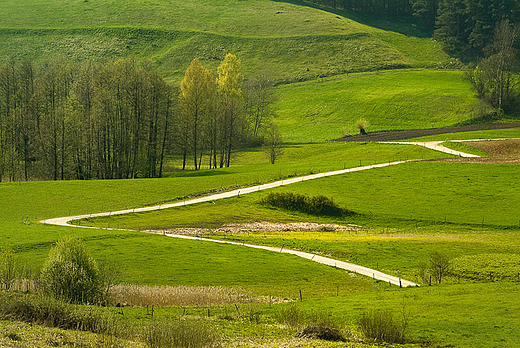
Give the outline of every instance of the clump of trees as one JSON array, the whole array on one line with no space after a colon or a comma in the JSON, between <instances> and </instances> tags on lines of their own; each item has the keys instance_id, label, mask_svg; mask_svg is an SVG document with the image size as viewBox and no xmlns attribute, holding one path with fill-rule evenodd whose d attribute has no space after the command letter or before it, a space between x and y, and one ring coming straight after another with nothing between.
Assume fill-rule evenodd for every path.
<instances>
[{"instance_id":1,"label":"clump of trees","mask_svg":"<svg viewBox=\"0 0 520 348\"><path fill-rule=\"evenodd\" d=\"M509 111L515 108L518 97L518 79L517 75L519 66L518 53L516 47L520 33L520 25L511 25L507 19L498 23L495 29L494 40L492 44L487 47L487 55L473 68L469 70L466 75L480 99L485 101L495 108L498 117L505 111Z\"/></svg>"},{"instance_id":2,"label":"clump of trees","mask_svg":"<svg viewBox=\"0 0 520 348\"><path fill-rule=\"evenodd\" d=\"M190 156L195 169L201 169L204 154L208 156L208 168L230 166L233 151L254 141L272 111L268 105L274 100L270 91L271 83L264 79L243 84L244 79L240 71L240 59L229 53L219 66L217 79L196 58L189 66L179 88L168 85L150 61L138 62L134 59L118 60L103 64L91 62L77 63L51 62L37 70L31 61L16 62L10 61L0 66L0 180L41 179L104 179L150 177L162 177L166 156L177 154L182 156L184 169Z\"/></svg>"},{"instance_id":3,"label":"clump of trees","mask_svg":"<svg viewBox=\"0 0 520 348\"><path fill-rule=\"evenodd\" d=\"M476 60L485 55L486 47L493 43L493 30L496 23L506 19L515 24L520 18L520 2L513 0L490 1L486 0L309 0L307 1L338 9L357 12L384 19L400 19L405 18L409 20L415 19L416 23L427 31L433 34L434 38L442 43L445 50L449 53L467 60Z\"/></svg>"}]
</instances>

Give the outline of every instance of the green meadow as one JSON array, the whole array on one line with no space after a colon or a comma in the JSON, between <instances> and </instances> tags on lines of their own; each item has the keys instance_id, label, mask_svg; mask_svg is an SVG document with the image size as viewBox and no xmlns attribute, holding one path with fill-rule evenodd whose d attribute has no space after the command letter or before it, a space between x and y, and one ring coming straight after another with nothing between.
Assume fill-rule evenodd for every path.
<instances>
[{"instance_id":1,"label":"green meadow","mask_svg":"<svg viewBox=\"0 0 520 348\"><path fill-rule=\"evenodd\" d=\"M276 89L279 99L275 105L278 116L275 121L285 136L285 140L291 142L311 141L318 142L340 138L344 136L359 133L355 123L361 118L366 119L370 124L366 131L373 132L395 130L444 127L454 125L476 117L476 109L479 104L468 82L464 81L462 71L442 71L422 70L397 70L343 75L321 81L309 81L281 86Z\"/></svg>"},{"instance_id":2,"label":"green meadow","mask_svg":"<svg viewBox=\"0 0 520 348\"><path fill-rule=\"evenodd\" d=\"M95 259L117 265L123 283L143 285L217 286L242 289L261 303L235 305L155 307L155 319L204 320L217 327L226 347L364 347L381 346L361 336L358 320L369 309L388 309L408 320L406 347L518 347L520 263L520 187L518 164L441 162L442 158L455 157L418 146L374 143L339 143L331 140L359 133L355 123L362 118L369 122L368 132L434 128L475 123L490 111L478 100L464 76L461 63L447 55L436 41L421 37L420 30L409 23L385 21L341 11L334 11L299 1L237 0L73 0L3 0L0 5L0 61L31 59L38 65L53 60L80 62L89 59L101 62L122 58L151 59L171 85L179 84L190 61L197 56L213 73L227 52L239 56L246 80L262 75L271 76L276 84L273 122L279 127L285 142L284 155L272 165L261 146L236 152L229 168L207 169L207 159L203 157L202 170L180 170L182 162L176 155L167 158L164 178L127 180L0 182L0 248L12 247L27 275L36 279L52 245L65 236L82 238ZM344 231L216 233L204 231L203 237L302 250L366 266L419 283L420 287L405 289L289 255L225 244L166 237L161 231L183 227L211 229L230 223L259 222L305 222L358 225L359 230ZM398 160L414 160L403 164L303 182L229 199L158 211L79 220L74 223L118 230L51 226L39 223L43 219L156 205L299 176ZM102 345L102 337L83 338L82 334L0 320L0 345L37 347ZM269 192L294 192L311 196L324 194L341 207L355 211L352 215L329 217L271 208L259 203ZM291 326L279 318L284 311L315 317L321 315L341 327L351 340L345 344L296 337L302 326ZM493 156L471 146L449 140L520 138L520 128L434 135L414 141L443 140L447 147L484 156ZM433 252L449 257L452 268L441 284L430 284L423 271ZM148 308L125 307L120 319L141 327L154 322ZM144 229L157 229L157 234L138 232ZM120 314L124 309L103 308ZM278 303L266 303L271 295ZM29 336L40 340L30 344Z\"/></svg>"},{"instance_id":3,"label":"green meadow","mask_svg":"<svg viewBox=\"0 0 520 348\"><path fill-rule=\"evenodd\" d=\"M262 151L251 151L237 155L235 166L218 170L184 171L172 171L170 178L156 179L3 183L0 187L0 193L4 207L0 213L1 228L3 236L0 246L11 246L17 251L21 259L35 271L41 266L51 246L59 239L68 235L75 235L86 240L96 258L116 260L124 275L124 281L131 283L177 285L182 284L236 286L247 288L258 293L294 297L300 288L308 297L333 290L332 279L339 277L347 289L372 289L371 281L367 280L353 280L340 271L295 258L290 261L283 256L260 251L252 252L236 246L224 246L178 240L135 232L74 229L40 225L38 221L46 218L130 208L176 200L229 188L272 181L301 174L390 161L407 158L421 158L439 155L433 151L417 147L394 145L328 143L319 145L296 145L287 149L284 161L272 166ZM289 271L293 280L283 287L279 287L282 278L286 277ZM252 266L265 263L263 276ZM123 223L112 223L111 227L124 227ZM330 154L326 157L322 156L323 151ZM164 267L172 263L176 267ZM352 281L361 283L352 286Z\"/></svg>"}]
</instances>

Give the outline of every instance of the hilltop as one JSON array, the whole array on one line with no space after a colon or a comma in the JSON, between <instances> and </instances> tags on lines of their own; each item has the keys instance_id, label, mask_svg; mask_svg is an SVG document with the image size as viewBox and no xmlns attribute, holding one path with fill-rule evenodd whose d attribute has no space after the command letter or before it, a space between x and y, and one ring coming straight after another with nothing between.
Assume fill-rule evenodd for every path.
<instances>
[{"instance_id":1,"label":"hilltop","mask_svg":"<svg viewBox=\"0 0 520 348\"><path fill-rule=\"evenodd\" d=\"M0 5L0 60L29 58L39 62L55 59L78 61L89 59L103 60L124 57L151 58L160 68L160 72L172 82L178 82L191 59L198 57L213 70L228 51L242 58L245 77L251 77L263 71L275 76L279 83L307 80L322 74L327 76L348 72L409 67L435 67L449 65L450 59L432 39L413 37L364 25L349 18L348 13L338 14L298 4L263 0L240 1L236 0L202 1L159 0L154 2L130 0L114 1L105 0L95 1L31 0L23 2L7 0Z\"/></svg>"}]
</instances>

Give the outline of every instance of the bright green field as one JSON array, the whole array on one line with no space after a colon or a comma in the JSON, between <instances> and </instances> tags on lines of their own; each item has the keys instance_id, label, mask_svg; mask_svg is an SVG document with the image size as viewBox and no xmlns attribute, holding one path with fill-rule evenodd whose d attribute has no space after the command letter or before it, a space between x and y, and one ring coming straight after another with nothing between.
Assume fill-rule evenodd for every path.
<instances>
[{"instance_id":1,"label":"bright green field","mask_svg":"<svg viewBox=\"0 0 520 348\"><path fill-rule=\"evenodd\" d=\"M70 60L101 59L135 56L152 59L167 78L176 82L180 80L189 62L195 57L199 57L207 67L214 69L227 52L232 52L242 59L245 76L252 77L263 70L279 81L296 81L314 78L321 74L330 75L351 71L361 71L409 66L416 67L430 67L447 64L448 57L433 40L416 38L367 26L342 16L311 7L288 3L263 0L240 1L236 0L189 1L161 0L155 2L130 0L118 1L105 0L97 1L32 0L23 2L8 0L0 3L0 61L11 58L32 58L38 62L55 58L65 58Z\"/></svg>"},{"instance_id":2,"label":"bright green field","mask_svg":"<svg viewBox=\"0 0 520 348\"><path fill-rule=\"evenodd\" d=\"M404 227L433 225L446 222L458 224L509 227L519 227L520 215L516 210L520 203L520 184L518 180L518 169L517 165L440 163L434 162L412 162L405 164L353 173L295 184L274 189L276 191L296 192L312 195L322 194L331 197L338 204L352 210L361 215L345 218L349 221L357 221L374 226L389 226ZM178 214L176 209L137 214L115 218L121 226L159 226L164 227L163 223L169 220L175 226L205 224L211 221L230 222L244 214L246 221L249 216L258 216L257 221L267 217L271 214L283 214L292 220L303 217L295 213L288 214L261 206L257 202L266 192L259 192L242 197L230 199L219 202L220 207L212 208L212 203L183 208L183 214ZM214 211L217 215L207 215Z\"/></svg>"},{"instance_id":3,"label":"bright green field","mask_svg":"<svg viewBox=\"0 0 520 348\"><path fill-rule=\"evenodd\" d=\"M423 287L415 289L409 289L404 292L395 291L381 292L374 294L356 294L334 298L315 299L303 304L305 308L313 308L327 311L351 324L368 308L386 308L395 310L396 315L400 315L404 304L410 320L410 335L417 340L429 342L434 347L465 347L469 348L480 347L484 348L491 347L518 347L518 333L517 328L520 324L518 294L520 287L519 283L487 283L483 284L466 284L437 287Z\"/></svg>"},{"instance_id":4,"label":"bright green field","mask_svg":"<svg viewBox=\"0 0 520 348\"><path fill-rule=\"evenodd\" d=\"M290 185L273 190L304 193L310 195L323 194L332 198L340 205L351 209L359 214L342 218L315 217L300 213L270 209L258 203L259 199L267 193L262 192L216 202L146 213L139 213L116 217L91 219L87 223L107 227L141 228L198 227L215 227L225 223L257 221L288 222L312 221L322 223L353 223L376 228L367 232L329 233L325 232L307 233L263 233L231 236L237 240L321 252L335 257L393 273L399 270L409 278L415 280L420 264L428 259L430 253L437 250L453 258L481 254L487 259L495 254L517 255L519 246L516 237L520 223L520 216L516 210L520 203L520 189L517 178L519 169L514 165L492 165L422 162L415 162ZM474 269L474 264L463 267Z\"/></svg>"},{"instance_id":5,"label":"bright green field","mask_svg":"<svg viewBox=\"0 0 520 348\"><path fill-rule=\"evenodd\" d=\"M474 108L479 104L468 82L464 81L461 71L411 70L398 70L344 75L322 81L310 81L281 86L277 88L279 100L275 105L279 118L275 120L285 137L285 142L311 141L317 142L341 138L346 135L359 133L356 126L356 121L364 117L369 123L368 132L408 129L435 128L454 125L474 117Z\"/></svg>"},{"instance_id":6,"label":"bright green field","mask_svg":"<svg viewBox=\"0 0 520 348\"><path fill-rule=\"evenodd\" d=\"M385 162L400 158L418 158L436 156L435 152L423 148L397 145L332 144L300 145L289 148L277 165L270 165L264 153L255 151L247 152L240 155L235 166L219 170L173 172L174 177L162 179L1 183L0 190L3 206L0 215L1 246L12 245L19 253L24 262L28 262L35 271L39 268L53 243L65 235L74 234L86 239L89 246L97 258L112 259L120 264L126 281L131 283L241 286L262 293L278 294L289 297L295 297L300 287L309 296L333 290L332 279L340 278L346 289L372 289L371 282L366 280L353 280L340 271L323 266L311 264L303 260L256 251L252 253L239 247L209 245L204 243L194 244L190 242L132 232L116 232L63 228L39 225L33 223L45 218L105 211L152 204L229 187L269 181L297 174L359 166L359 158L363 158L362 164ZM290 280L284 288L278 286L289 273ZM261 272L254 267L259 264L265 264ZM328 158L320 154L329 153ZM171 264L175 267L164 267Z\"/></svg>"}]
</instances>

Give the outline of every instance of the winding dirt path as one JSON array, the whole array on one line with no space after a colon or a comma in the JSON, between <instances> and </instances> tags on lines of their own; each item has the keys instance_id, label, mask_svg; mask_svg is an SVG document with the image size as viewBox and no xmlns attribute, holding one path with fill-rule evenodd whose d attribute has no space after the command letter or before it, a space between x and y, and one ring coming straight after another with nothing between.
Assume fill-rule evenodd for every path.
<instances>
[{"instance_id":1,"label":"winding dirt path","mask_svg":"<svg viewBox=\"0 0 520 348\"><path fill-rule=\"evenodd\" d=\"M461 157L468 158L476 158L480 156L459 151L447 148L443 145L441 145L447 141L430 141L426 142L380 142L386 144L398 144L415 145L425 147L433 150L442 152ZM451 142L480 141L478 140L454 140Z\"/></svg>"},{"instance_id":2,"label":"winding dirt path","mask_svg":"<svg viewBox=\"0 0 520 348\"><path fill-rule=\"evenodd\" d=\"M40 221L41 223L46 224L71 227L113 230L119 230L112 228L105 228L75 225L71 224L72 221L91 217L99 217L124 214L138 212L145 212L165 209L228 198L278 187L309 180L378 168L396 165L412 161L413 160L406 160L365 166L315 174L244 188L187 200L146 207L108 212L53 218ZM346 270L403 287L414 286L418 286L415 283L386 274L379 271L358 265L314 254L293 250L267 246L240 243L231 241L211 239L185 235L169 234L164 233L165 236L191 240L200 240L217 243L246 246L252 248L295 255L312 261ZM480 157L475 155L465 153L449 149L441 145L442 141L434 141L432 142L395 142L395 144L417 145L422 146L438 151L463 157Z\"/></svg>"}]
</instances>

